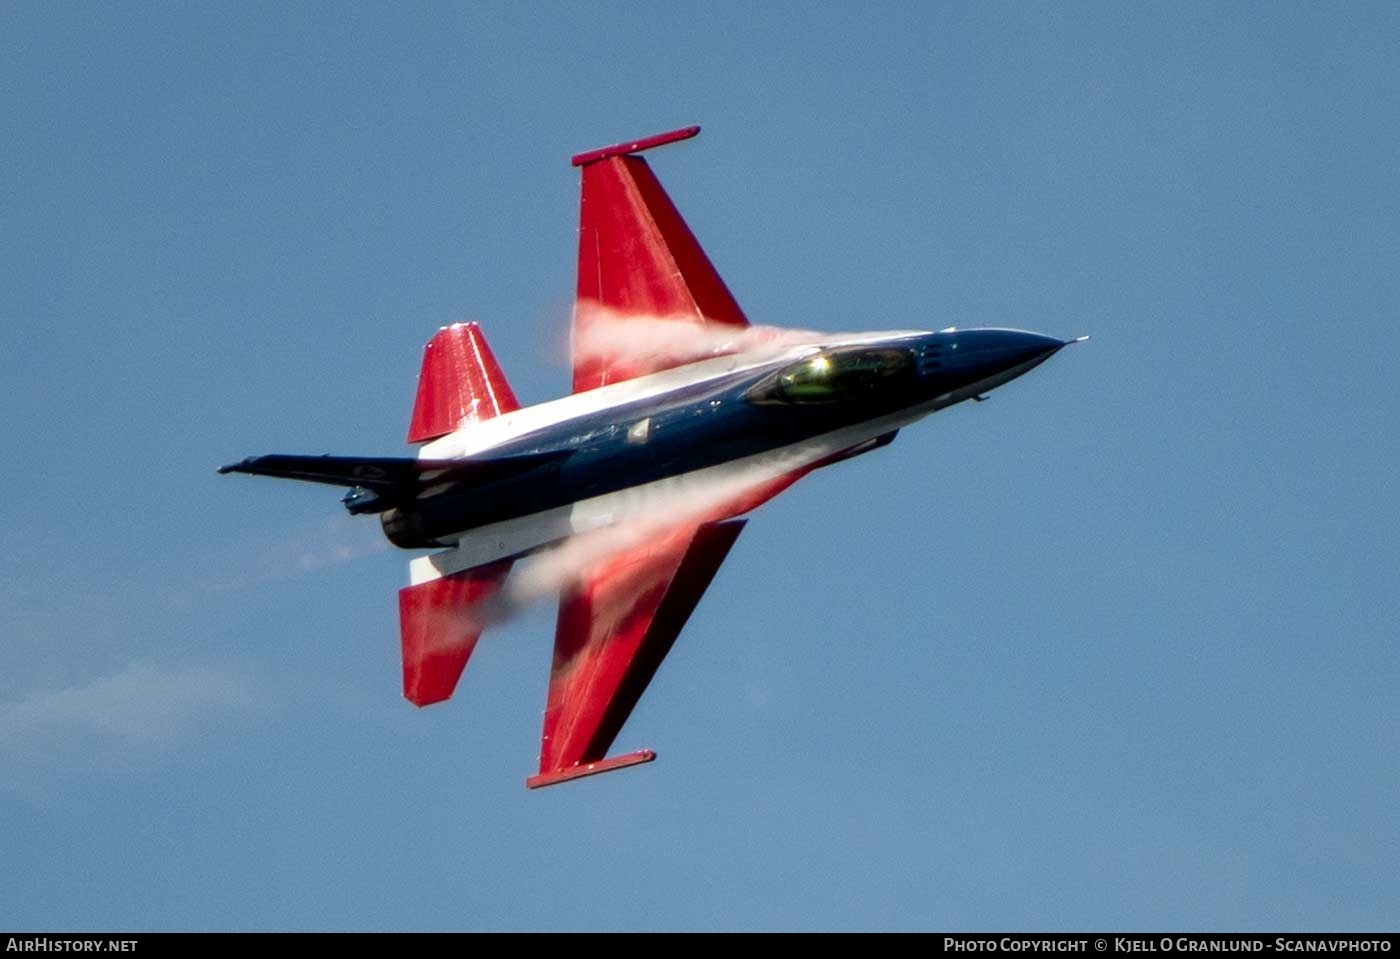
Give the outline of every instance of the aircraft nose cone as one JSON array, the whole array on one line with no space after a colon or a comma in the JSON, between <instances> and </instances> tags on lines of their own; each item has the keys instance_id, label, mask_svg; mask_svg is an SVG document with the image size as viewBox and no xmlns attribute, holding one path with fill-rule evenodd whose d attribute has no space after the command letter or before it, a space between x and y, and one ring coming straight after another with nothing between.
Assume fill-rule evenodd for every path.
<instances>
[{"instance_id":1,"label":"aircraft nose cone","mask_svg":"<svg viewBox=\"0 0 1400 959\"><path fill-rule=\"evenodd\" d=\"M958 333L956 347L960 360L983 371L1004 371L1043 361L1066 345L1066 341L1038 333L1016 330L972 330Z\"/></svg>"},{"instance_id":2,"label":"aircraft nose cone","mask_svg":"<svg viewBox=\"0 0 1400 959\"><path fill-rule=\"evenodd\" d=\"M1012 348L1025 358L1047 358L1068 344L1068 341L1046 335L1030 332L1018 332L1013 335L1017 338Z\"/></svg>"},{"instance_id":3,"label":"aircraft nose cone","mask_svg":"<svg viewBox=\"0 0 1400 959\"><path fill-rule=\"evenodd\" d=\"M979 330L962 333L958 338L958 350L969 358L975 357L982 364L1010 368L1033 360L1047 358L1066 344L1063 340L1037 333L1017 330Z\"/></svg>"},{"instance_id":4,"label":"aircraft nose cone","mask_svg":"<svg viewBox=\"0 0 1400 959\"><path fill-rule=\"evenodd\" d=\"M1008 329L976 329L946 332L947 337L937 348L937 362L929 365L938 389L946 390L950 386L983 391L997 387L1029 371L1065 346L1067 341L1032 332Z\"/></svg>"}]
</instances>

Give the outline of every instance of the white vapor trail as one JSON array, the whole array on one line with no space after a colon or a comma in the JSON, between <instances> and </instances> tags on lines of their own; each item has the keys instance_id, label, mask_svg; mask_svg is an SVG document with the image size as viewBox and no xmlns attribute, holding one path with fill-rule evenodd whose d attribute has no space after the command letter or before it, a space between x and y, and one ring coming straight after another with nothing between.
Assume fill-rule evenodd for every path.
<instances>
[{"instance_id":1,"label":"white vapor trail","mask_svg":"<svg viewBox=\"0 0 1400 959\"><path fill-rule=\"evenodd\" d=\"M768 347L774 352L793 345L818 342L831 335L808 330L768 326L741 327L719 324L703 324L691 315L661 316L623 313L594 303L585 302L577 305L573 351L575 365L595 363L621 364L633 369L656 370L729 353L761 351Z\"/></svg>"},{"instance_id":2,"label":"white vapor trail","mask_svg":"<svg viewBox=\"0 0 1400 959\"><path fill-rule=\"evenodd\" d=\"M514 569L498 592L467 611L462 625L474 632L510 619L537 602L554 598L560 592L605 573L610 579L645 575L653 561L681 551L698 525L737 516L760 504L768 487L804 464L797 457L791 462L761 464L714 478L678 478L675 486L613 524L574 535L535 553Z\"/></svg>"},{"instance_id":3,"label":"white vapor trail","mask_svg":"<svg viewBox=\"0 0 1400 959\"><path fill-rule=\"evenodd\" d=\"M175 749L199 731L226 725L232 715L257 709L258 703L249 679L238 673L206 667L175 667L134 663L117 673L97 678L84 685L34 692L25 697L0 704L0 756L52 768L116 769L148 762Z\"/></svg>"}]
</instances>

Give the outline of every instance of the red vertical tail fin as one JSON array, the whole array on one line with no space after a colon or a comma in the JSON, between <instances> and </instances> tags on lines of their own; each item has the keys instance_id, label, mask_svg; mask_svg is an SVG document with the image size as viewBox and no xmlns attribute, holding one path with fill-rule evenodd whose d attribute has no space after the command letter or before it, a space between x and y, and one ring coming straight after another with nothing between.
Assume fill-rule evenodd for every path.
<instances>
[{"instance_id":1,"label":"red vertical tail fin","mask_svg":"<svg viewBox=\"0 0 1400 959\"><path fill-rule=\"evenodd\" d=\"M439 330L426 345L408 437L409 443L422 443L447 434L467 423L487 419L519 408L519 404L477 324L459 323Z\"/></svg>"}]
</instances>

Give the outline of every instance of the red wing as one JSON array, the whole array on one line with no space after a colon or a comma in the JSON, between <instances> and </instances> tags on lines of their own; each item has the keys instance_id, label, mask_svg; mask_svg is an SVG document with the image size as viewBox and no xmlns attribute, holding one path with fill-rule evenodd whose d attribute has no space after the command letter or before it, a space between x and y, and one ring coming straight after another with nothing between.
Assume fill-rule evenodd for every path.
<instances>
[{"instance_id":1,"label":"red wing","mask_svg":"<svg viewBox=\"0 0 1400 959\"><path fill-rule=\"evenodd\" d=\"M743 328L749 325L746 317L650 168L635 152L696 135L700 128L693 127L576 156L573 160L582 170L577 296L573 321L573 391L578 392L674 366L714 352L712 344L699 345L694 356L676 348L674 340L709 327ZM662 349L635 349L639 324L666 324L668 344ZM655 338L655 329L645 333Z\"/></svg>"},{"instance_id":2,"label":"red wing","mask_svg":"<svg viewBox=\"0 0 1400 959\"><path fill-rule=\"evenodd\" d=\"M655 542L611 556L601 567L561 596L549 692L544 721L539 774L526 780L531 789L653 759L654 754L646 750L605 760L606 753L743 528L743 520L683 527Z\"/></svg>"}]
</instances>

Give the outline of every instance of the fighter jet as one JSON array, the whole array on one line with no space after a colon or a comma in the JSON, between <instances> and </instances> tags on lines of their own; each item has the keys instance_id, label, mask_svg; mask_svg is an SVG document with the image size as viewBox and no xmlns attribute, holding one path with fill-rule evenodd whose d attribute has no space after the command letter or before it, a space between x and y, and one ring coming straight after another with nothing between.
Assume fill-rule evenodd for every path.
<instances>
[{"instance_id":1,"label":"fighter jet","mask_svg":"<svg viewBox=\"0 0 1400 959\"><path fill-rule=\"evenodd\" d=\"M582 179L576 299L572 320L572 395L522 408L476 323L442 327L426 345L407 437L418 455L400 458L264 454L220 469L348 487L342 502L351 514L377 514L388 541L406 550L430 550L409 562L409 585L399 591L404 696L420 707L451 697L483 629L501 616L513 567L523 557L542 564L584 547L559 586L559 606L538 773L525 780L532 789L653 760L651 749L607 756L618 734L745 525L747 514L812 471L889 444L900 429L936 411L984 394L1041 364L1070 341L1021 330L988 328L831 334L751 325L642 155L643 151L696 136L695 126L575 155Z\"/></svg>"}]
</instances>

